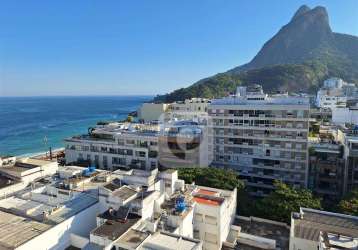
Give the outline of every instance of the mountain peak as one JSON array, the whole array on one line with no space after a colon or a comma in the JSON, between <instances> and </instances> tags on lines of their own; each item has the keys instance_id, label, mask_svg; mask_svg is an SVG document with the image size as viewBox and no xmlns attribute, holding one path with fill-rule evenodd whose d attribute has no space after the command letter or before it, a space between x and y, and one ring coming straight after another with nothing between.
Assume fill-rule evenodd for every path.
<instances>
[{"instance_id":1,"label":"mountain peak","mask_svg":"<svg viewBox=\"0 0 358 250\"><path fill-rule=\"evenodd\" d=\"M293 20L306 13L310 11L311 9L306 5L302 5L295 13L291 20Z\"/></svg>"},{"instance_id":2,"label":"mountain peak","mask_svg":"<svg viewBox=\"0 0 358 250\"><path fill-rule=\"evenodd\" d=\"M273 65L282 64L299 63L313 57L322 52L323 47L330 49L332 48L333 40L333 33L330 27L328 15L326 8L319 6L312 9L305 5L302 5L295 13L289 23L283 26L276 35L275 35L268 41L264 45L257 55L249 63L231 70L229 71L236 73L242 71Z\"/></svg>"},{"instance_id":3,"label":"mountain peak","mask_svg":"<svg viewBox=\"0 0 358 250\"><path fill-rule=\"evenodd\" d=\"M272 91L281 90L298 92L303 91L310 92L315 90L323 79L333 76L338 76L348 81L354 82L358 83L358 37L336 33L331 30L327 11L325 7L319 6L311 8L303 4L294 14L291 20L285 25L270 39L266 42L256 56L248 63L237 67L225 72L201 80L189 87L180 89L163 96L159 96L156 100L174 101L192 97L219 97L234 91L239 84L244 84L258 83L262 84L265 90Z\"/></svg>"}]
</instances>

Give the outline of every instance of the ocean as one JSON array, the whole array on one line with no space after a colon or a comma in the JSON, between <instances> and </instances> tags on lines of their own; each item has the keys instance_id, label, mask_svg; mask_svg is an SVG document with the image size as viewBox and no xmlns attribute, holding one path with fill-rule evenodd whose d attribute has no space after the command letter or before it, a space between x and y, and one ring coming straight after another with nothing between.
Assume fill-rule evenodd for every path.
<instances>
[{"instance_id":1,"label":"ocean","mask_svg":"<svg viewBox=\"0 0 358 250\"><path fill-rule=\"evenodd\" d=\"M70 136L78 134L87 133L88 127L95 125L97 121L104 120L109 120L114 121L126 118L129 112L135 111L144 102L150 100L153 96L80 96L76 97L0 97L0 155L21 155L47 151L50 146L54 149L64 147L63 139ZM47 147L44 141L45 136L47 139Z\"/></svg>"}]
</instances>

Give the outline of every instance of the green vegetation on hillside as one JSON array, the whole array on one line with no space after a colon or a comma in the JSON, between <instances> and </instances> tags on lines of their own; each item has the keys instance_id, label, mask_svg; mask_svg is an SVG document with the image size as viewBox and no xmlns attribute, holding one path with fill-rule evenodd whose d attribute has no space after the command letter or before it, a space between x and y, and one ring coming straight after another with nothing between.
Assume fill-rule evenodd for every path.
<instances>
[{"instance_id":1,"label":"green vegetation on hillside","mask_svg":"<svg viewBox=\"0 0 358 250\"><path fill-rule=\"evenodd\" d=\"M165 95L157 96L153 101L160 102L166 102L181 101L187 98L195 97L216 98L225 96L236 91L237 86L250 84L261 84L265 91L269 92L290 90L298 92L303 91L308 92L312 92L317 90L320 83L327 77L328 69L323 65L317 62L308 62L305 64L278 65L242 72L237 75L226 73L218 74L210 78L206 78L187 88L182 88Z\"/></svg>"}]
</instances>

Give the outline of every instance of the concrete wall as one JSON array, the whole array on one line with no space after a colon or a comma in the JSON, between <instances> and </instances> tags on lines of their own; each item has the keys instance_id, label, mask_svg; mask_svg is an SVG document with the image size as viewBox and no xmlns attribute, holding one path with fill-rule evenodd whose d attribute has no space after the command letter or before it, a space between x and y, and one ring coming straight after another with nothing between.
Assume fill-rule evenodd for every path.
<instances>
[{"instance_id":1,"label":"concrete wall","mask_svg":"<svg viewBox=\"0 0 358 250\"><path fill-rule=\"evenodd\" d=\"M289 250L317 250L318 248L319 243L317 242L307 240L299 238L291 237L290 238L290 245Z\"/></svg>"},{"instance_id":2,"label":"concrete wall","mask_svg":"<svg viewBox=\"0 0 358 250\"><path fill-rule=\"evenodd\" d=\"M24 182L20 182L0 189L0 198L5 198L5 197L10 195L25 188L28 184Z\"/></svg>"},{"instance_id":3,"label":"concrete wall","mask_svg":"<svg viewBox=\"0 0 358 250\"><path fill-rule=\"evenodd\" d=\"M71 240L71 245L73 246L81 249L85 247L89 242L89 238L80 236L75 234L71 234L70 236Z\"/></svg>"}]
</instances>

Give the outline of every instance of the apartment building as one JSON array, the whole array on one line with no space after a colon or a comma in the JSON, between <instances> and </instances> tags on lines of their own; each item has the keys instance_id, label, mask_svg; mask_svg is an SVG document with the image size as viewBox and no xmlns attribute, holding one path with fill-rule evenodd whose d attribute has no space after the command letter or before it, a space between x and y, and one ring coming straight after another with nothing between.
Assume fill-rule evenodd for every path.
<instances>
[{"instance_id":1,"label":"apartment building","mask_svg":"<svg viewBox=\"0 0 358 250\"><path fill-rule=\"evenodd\" d=\"M261 196L266 195L274 188L273 181L278 180L291 184L296 187L307 187L308 181L308 149L309 113L310 108L308 98L296 96L280 95L270 96L264 93L260 84L248 87L239 87L236 96L213 100L208 108L209 118L208 144L209 159L214 167L230 168L238 171L241 177L246 181L246 185L250 188L251 194Z\"/></svg>"},{"instance_id":2,"label":"apartment building","mask_svg":"<svg viewBox=\"0 0 358 250\"><path fill-rule=\"evenodd\" d=\"M180 122L165 123L158 139L158 143L159 155L158 159L160 167L164 169L170 168L191 167L203 166L208 167L208 151L206 133L206 127L195 122L191 121L178 121Z\"/></svg>"},{"instance_id":3,"label":"apartment building","mask_svg":"<svg viewBox=\"0 0 358 250\"><path fill-rule=\"evenodd\" d=\"M352 190L353 189L358 188L358 125L352 125L352 127L344 130L344 142L345 148L344 147L345 168L345 181L344 192L348 192Z\"/></svg>"},{"instance_id":4,"label":"apartment building","mask_svg":"<svg viewBox=\"0 0 358 250\"><path fill-rule=\"evenodd\" d=\"M87 165L92 164L101 169L114 170L121 168L151 169L156 168L158 164L157 160L158 150L158 138L159 126L154 124L111 123L110 124L98 126L89 130L88 134L76 136L65 139L65 148L66 164L75 163L81 163Z\"/></svg>"},{"instance_id":5,"label":"apartment building","mask_svg":"<svg viewBox=\"0 0 358 250\"><path fill-rule=\"evenodd\" d=\"M322 142L318 143L311 144L313 151L310 155L310 186L315 194L325 197L325 200L337 200L343 194L344 176L345 163L343 155L344 146L337 143Z\"/></svg>"}]
</instances>

